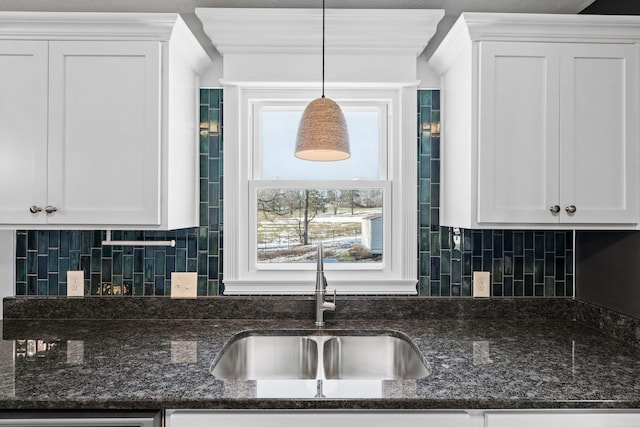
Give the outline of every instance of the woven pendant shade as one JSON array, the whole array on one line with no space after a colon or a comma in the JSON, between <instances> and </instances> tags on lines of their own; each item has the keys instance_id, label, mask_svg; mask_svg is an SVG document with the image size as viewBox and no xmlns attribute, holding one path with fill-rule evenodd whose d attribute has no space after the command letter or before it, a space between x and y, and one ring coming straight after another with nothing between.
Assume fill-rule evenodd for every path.
<instances>
[{"instance_id":1,"label":"woven pendant shade","mask_svg":"<svg viewBox=\"0 0 640 427\"><path fill-rule=\"evenodd\" d=\"M330 99L322 97L311 102L305 109L298 129L295 152L296 157L305 160L330 161L344 160L350 158L350 151L349 140L345 117L337 103Z\"/></svg>"}]
</instances>

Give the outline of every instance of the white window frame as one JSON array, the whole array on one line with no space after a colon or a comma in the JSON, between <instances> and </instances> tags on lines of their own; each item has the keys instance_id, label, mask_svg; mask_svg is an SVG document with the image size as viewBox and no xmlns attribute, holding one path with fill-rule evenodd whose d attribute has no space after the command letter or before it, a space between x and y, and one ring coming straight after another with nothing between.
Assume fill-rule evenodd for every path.
<instances>
[{"instance_id":1,"label":"white window frame","mask_svg":"<svg viewBox=\"0 0 640 427\"><path fill-rule=\"evenodd\" d=\"M384 106L388 111L386 131L387 143L380 151L380 162L387 166L380 168L380 179L376 181L343 181L339 184L355 188L374 187L384 189L384 261L366 266L351 264L324 264L329 291L335 290L340 294L372 294L415 295L417 280L417 186L416 110L417 86L397 84L351 85L347 87L329 87L326 92L328 97L345 106L356 105ZM259 141L254 140L257 132L256 108L289 102L306 104L318 96L318 88L300 85L227 83L224 88L224 234L223 281L226 295L287 294L310 294L314 292L315 264L287 265L283 268L273 264L263 263L258 266L256 260L256 230L255 191L259 188L278 186L272 180L262 181L253 179L259 171ZM338 181L282 181L284 185L299 188L328 188Z\"/></svg>"}]
</instances>

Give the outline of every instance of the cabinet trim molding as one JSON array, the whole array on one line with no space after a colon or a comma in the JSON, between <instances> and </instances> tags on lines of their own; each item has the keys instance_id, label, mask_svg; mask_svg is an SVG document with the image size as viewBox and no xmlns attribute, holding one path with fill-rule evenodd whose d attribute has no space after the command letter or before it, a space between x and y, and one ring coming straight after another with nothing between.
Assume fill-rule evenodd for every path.
<instances>
[{"instance_id":1,"label":"cabinet trim molding","mask_svg":"<svg viewBox=\"0 0 640 427\"><path fill-rule=\"evenodd\" d=\"M429 66L440 75L452 64L469 41L510 41L600 43L640 43L640 19L636 16L615 16L554 14L494 13L467 12L462 13L429 61Z\"/></svg>"}]
</instances>

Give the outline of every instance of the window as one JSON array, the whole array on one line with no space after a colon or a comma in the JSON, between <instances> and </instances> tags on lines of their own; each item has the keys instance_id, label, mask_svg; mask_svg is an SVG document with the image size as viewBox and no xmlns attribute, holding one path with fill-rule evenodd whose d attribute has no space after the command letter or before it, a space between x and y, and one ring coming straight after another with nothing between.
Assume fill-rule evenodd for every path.
<instances>
[{"instance_id":1,"label":"window","mask_svg":"<svg viewBox=\"0 0 640 427\"><path fill-rule=\"evenodd\" d=\"M364 268L353 264L366 264L370 267L382 268L384 263L384 238L383 217L386 181L379 179L386 177L386 158L388 105L381 101L345 102L343 108L349 132L352 157L346 160L335 162L312 162L298 159L293 155L298 125L306 104L298 102L272 100L254 104L253 171L250 183L250 225L257 228L250 236L251 257L257 269L297 269L299 263L315 263L316 244L323 243L326 263L351 264L348 268Z\"/></svg>"},{"instance_id":2,"label":"window","mask_svg":"<svg viewBox=\"0 0 640 427\"><path fill-rule=\"evenodd\" d=\"M294 148L299 120L306 105L317 95L316 91L291 88L242 88L237 93L239 121L236 146L230 141L228 127L225 131L225 261L224 281L226 294L305 294L313 291L317 243L321 242L325 250L325 270L329 287L335 287L339 293L372 294L415 294L417 257L416 250L415 106L415 89L413 95L411 139L406 145L399 142L404 134L400 121L402 96L409 92L402 89L346 89L333 91L330 96L343 108L349 131L352 157L348 160L335 162L312 162L294 158ZM412 259L407 261L407 248L413 248ZM230 109L225 91L225 116ZM406 162L407 150L412 152L413 160ZM400 236L411 232L409 242ZM409 171L402 170L405 164L411 165ZM229 189L235 197L229 197Z\"/></svg>"}]
</instances>

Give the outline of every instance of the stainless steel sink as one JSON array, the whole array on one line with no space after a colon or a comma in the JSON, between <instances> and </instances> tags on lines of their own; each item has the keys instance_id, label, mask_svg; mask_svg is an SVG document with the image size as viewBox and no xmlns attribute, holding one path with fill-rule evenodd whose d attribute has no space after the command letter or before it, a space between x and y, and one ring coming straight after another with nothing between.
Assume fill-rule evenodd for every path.
<instances>
[{"instance_id":1,"label":"stainless steel sink","mask_svg":"<svg viewBox=\"0 0 640 427\"><path fill-rule=\"evenodd\" d=\"M337 336L324 342L323 361L325 379L383 379L394 380L415 379L427 376L429 372L421 355L413 345L405 339L389 335L378 335L374 336Z\"/></svg>"},{"instance_id":2,"label":"stainless steel sink","mask_svg":"<svg viewBox=\"0 0 640 427\"><path fill-rule=\"evenodd\" d=\"M318 347L314 340L306 336L247 335L233 340L224 351L213 366L212 373L216 378L227 379L316 379L318 362Z\"/></svg>"},{"instance_id":3,"label":"stainless steel sink","mask_svg":"<svg viewBox=\"0 0 640 427\"><path fill-rule=\"evenodd\" d=\"M313 331L290 331L278 334L255 331L242 333L233 338L214 362L211 372L216 378L223 379L258 380L281 379L356 379L399 380L423 378L429 374L427 363L409 338L396 332L385 331L363 334L356 331L324 331L320 333Z\"/></svg>"}]
</instances>

